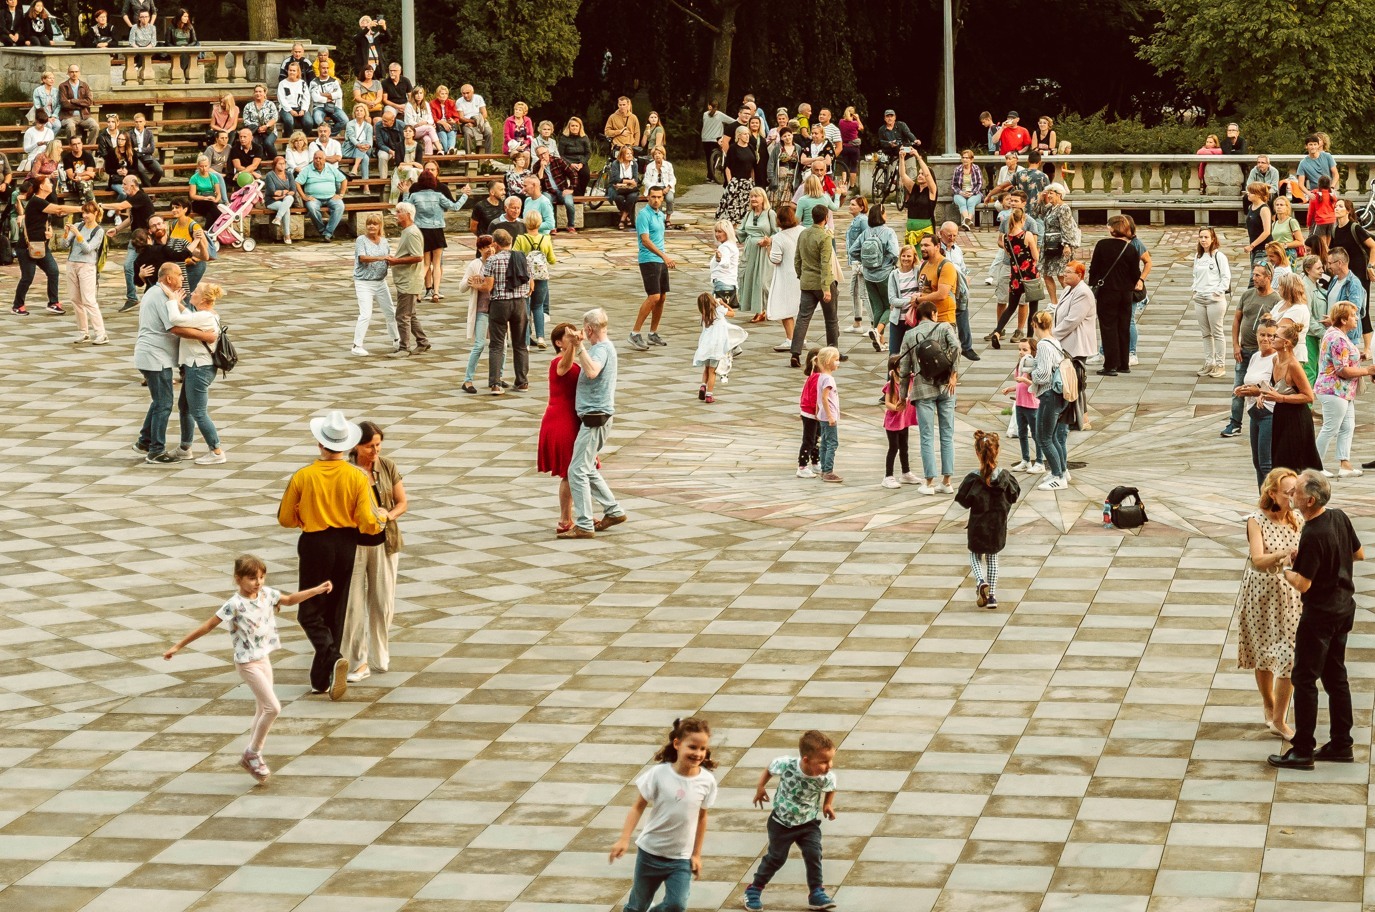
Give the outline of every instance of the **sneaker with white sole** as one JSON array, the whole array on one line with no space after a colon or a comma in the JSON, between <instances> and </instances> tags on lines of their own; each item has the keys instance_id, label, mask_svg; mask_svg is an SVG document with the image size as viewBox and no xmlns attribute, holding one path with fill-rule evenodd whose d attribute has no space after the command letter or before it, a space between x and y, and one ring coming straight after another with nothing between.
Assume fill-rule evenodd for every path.
<instances>
[{"instance_id":1,"label":"sneaker with white sole","mask_svg":"<svg viewBox=\"0 0 1375 912\"><path fill-rule=\"evenodd\" d=\"M1139 360L1137 354L1131 353L1129 356L1129 366L1132 367L1138 366Z\"/></svg>"},{"instance_id":2,"label":"sneaker with white sole","mask_svg":"<svg viewBox=\"0 0 1375 912\"><path fill-rule=\"evenodd\" d=\"M818 478L822 475L820 464L815 462L811 464L810 469L813 474L813 476Z\"/></svg>"},{"instance_id":3,"label":"sneaker with white sole","mask_svg":"<svg viewBox=\"0 0 1375 912\"><path fill-rule=\"evenodd\" d=\"M89 333L83 332L72 340L72 344L79 345L89 343L91 340Z\"/></svg>"},{"instance_id":4,"label":"sneaker with white sole","mask_svg":"<svg viewBox=\"0 0 1375 912\"><path fill-rule=\"evenodd\" d=\"M928 484L923 481L917 488L918 493L925 496L933 496L936 492L936 488Z\"/></svg>"},{"instance_id":5,"label":"sneaker with white sole","mask_svg":"<svg viewBox=\"0 0 1375 912\"><path fill-rule=\"evenodd\" d=\"M786 340L778 344L773 347L773 351L781 353L784 352L789 352L791 349L791 341Z\"/></svg>"},{"instance_id":6,"label":"sneaker with white sole","mask_svg":"<svg viewBox=\"0 0 1375 912\"><path fill-rule=\"evenodd\" d=\"M194 454L191 447L181 446L168 451L171 455L180 460L189 460L193 458Z\"/></svg>"},{"instance_id":7,"label":"sneaker with white sole","mask_svg":"<svg viewBox=\"0 0 1375 912\"><path fill-rule=\"evenodd\" d=\"M1212 372L1214 364L1212 361L1205 361L1201 367L1196 371L1196 375L1200 377L1208 376Z\"/></svg>"},{"instance_id":8,"label":"sneaker with white sole","mask_svg":"<svg viewBox=\"0 0 1375 912\"><path fill-rule=\"evenodd\" d=\"M368 356L369 352L361 346L356 345L351 347L351 354L358 356Z\"/></svg>"},{"instance_id":9,"label":"sneaker with white sole","mask_svg":"<svg viewBox=\"0 0 1375 912\"><path fill-rule=\"evenodd\" d=\"M1363 475L1363 469L1355 468L1349 469L1343 468L1338 471L1338 478L1359 477Z\"/></svg>"},{"instance_id":10,"label":"sneaker with white sole","mask_svg":"<svg viewBox=\"0 0 1375 912\"><path fill-rule=\"evenodd\" d=\"M661 338L657 332L651 332L648 336L647 340L651 345L667 347L667 342Z\"/></svg>"},{"instance_id":11,"label":"sneaker with white sole","mask_svg":"<svg viewBox=\"0 0 1375 912\"><path fill-rule=\"evenodd\" d=\"M955 489L951 484L943 482L936 487L936 491L941 494L955 494Z\"/></svg>"},{"instance_id":12,"label":"sneaker with white sole","mask_svg":"<svg viewBox=\"0 0 1375 912\"><path fill-rule=\"evenodd\" d=\"M1028 467L1026 471L1028 475L1038 475L1045 474L1047 470L1043 463L1033 462Z\"/></svg>"},{"instance_id":13,"label":"sneaker with white sole","mask_svg":"<svg viewBox=\"0 0 1375 912\"><path fill-rule=\"evenodd\" d=\"M104 335L101 335L92 340L92 345L97 346L101 346L109 344L108 336Z\"/></svg>"},{"instance_id":14,"label":"sneaker with white sole","mask_svg":"<svg viewBox=\"0 0 1375 912\"><path fill-rule=\"evenodd\" d=\"M628 337L629 344L638 351L648 351L649 345L645 340L641 333L631 332Z\"/></svg>"},{"instance_id":15,"label":"sneaker with white sole","mask_svg":"<svg viewBox=\"0 0 1375 912\"><path fill-rule=\"evenodd\" d=\"M346 677L347 683L357 683L371 676L371 671L366 665L359 669L349 673Z\"/></svg>"},{"instance_id":16,"label":"sneaker with white sole","mask_svg":"<svg viewBox=\"0 0 1375 912\"><path fill-rule=\"evenodd\" d=\"M922 478L911 472L905 472L900 477L901 484L912 485L917 485L922 483Z\"/></svg>"},{"instance_id":17,"label":"sneaker with white sole","mask_svg":"<svg viewBox=\"0 0 1375 912\"><path fill-rule=\"evenodd\" d=\"M1234 427L1229 424L1220 433L1220 437L1229 438L1240 436L1242 432L1241 427Z\"/></svg>"},{"instance_id":18,"label":"sneaker with white sole","mask_svg":"<svg viewBox=\"0 0 1375 912\"><path fill-rule=\"evenodd\" d=\"M1216 362L1212 370L1208 376L1214 379L1222 378L1226 376L1227 372L1224 366L1221 362Z\"/></svg>"},{"instance_id":19,"label":"sneaker with white sole","mask_svg":"<svg viewBox=\"0 0 1375 912\"><path fill-rule=\"evenodd\" d=\"M1063 490L1068 487L1068 483L1059 477L1055 476L1051 476L1045 481L1038 485L1038 490Z\"/></svg>"},{"instance_id":20,"label":"sneaker with white sole","mask_svg":"<svg viewBox=\"0 0 1375 912\"><path fill-rule=\"evenodd\" d=\"M194 460L196 465L215 465L227 463L227 456L222 452L217 453L213 451L209 451Z\"/></svg>"},{"instance_id":21,"label":"sneaker with white sole","mask_svg":"<svg viewBox=\"0 0 1375 912\"><path fill-rule=\"evenodd\" d=\"M1018 462L1011 467L1010 471L1017 473L1023 473L1027 471L1031 464L1023 460Z\"/></svg>"},{"instance_id":22,"label":"sneaker with white sole","mask_svg":"<svg viewBox=\"0 0 1375 912\"><path fill-rule=\"evenodd\" d=\"M899 481L893 476L887 476L881 481L881 486L888 489L897 489L901 486Z\"/></svg>"},{"instance_id":23,"label":"sneaker with white sole","mask_svg":"<svg viewBox=\"0 0 1375 912\"><path fill-rule=\"evenodd\" d=\"M1104 355L1100 353L1088 357L1085 363L1095 365L1104 363Z\"/></svg>"},{"instance_id":24,"label":"sneaker with white sole","mask_svg":"<svg viewBox=\"0 0 1375 912\"><path fill-rule=\"evenodd\" d=\"M796 473L796 477L809 479L817 477L810 467L802 466L797 469Z\"/></svg>"},{"instance_id":25,"label":"sneaker with white sole","mask_svg":"<svg viewBox=\"0 0 1375 912\"><path fill-rule=\"evenodd\" d=\"M865 332L862 322L859 324L852 324L844 328L843 331L848 334L860 334Z\"/></svg>"}]
</instances>

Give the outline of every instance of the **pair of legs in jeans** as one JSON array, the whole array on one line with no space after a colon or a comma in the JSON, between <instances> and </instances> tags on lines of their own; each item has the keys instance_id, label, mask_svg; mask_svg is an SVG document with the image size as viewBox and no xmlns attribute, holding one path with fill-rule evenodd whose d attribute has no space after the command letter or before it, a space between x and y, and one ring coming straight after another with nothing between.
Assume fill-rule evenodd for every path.
<instances>
[{"instance_id":1,"label":"pair of legs in jeans","mask_svg":"<svg viewBox=\"0 0 1375 912\"><path fill-rule=\"evenodd\" d=\"M46 249L43 257L35 260L29 256L27 244L21 242L17 249L17 258L19 263L21 276L16 288L12 307L16 309L24 306L27 293L40 269L46 274L46 283L47 305L59 305L59 270L50 248Z\"/></svg>"},{"instance_id":2,"label":"pair of legs in jeans","mask_svg":"<svg viewBox=\"0 0 1375 912\"><path fill-rule=\"evenodd\" d=\"M771 814L767 821L768 847L760 862L750 886L761 891L766 888L778 871L786 862L792 846L796 844L800 850L804 864L809 892L824 889L822 864L823 860L822 837L820 819L794 826L786 826Z\"/></svg>"},{"instance_id":3,"label":"pair of legs in jeans","mask_svg":"<svg viewBox=\"0 0 1375 912\"><path fill-rule=\"evenodd\" d=\"M1257 350L1253 348L1243 348L1241 355L1241 360L1234 363L1234 387L1242 385L1250 360ZM1239 431L1242 427L1242 416L1246 401L1241 397L1232 397L1229 420L1226 429L1234 429ZM1267 444L1266 450L1267 462L1269 449Z\"/></svg>"},{"instance_id":4,"label":"pair of legs in jeans","mask_svg":"<svg viewBox=\"0 0 1375 912\"><path fill-rule=\"evenodd\" d=\"M138 438L139 449L146 451L150 456L164 452L166 445L166 432L174 401L173 390L173 375L171 367L158 370L140 370L147 382L151 402Z\"/></svg>"},{"instance_id":5,"label":"pair of legs in jeans","mask_svg":"<svg viewBox=\"0 0 1375 912\"><path fill-rule=\"evenodd\" d=\"M638 849L636 855L635 871L630 894L623 908L623 912L647 912L660 886L664 888L664 899L653 908L653 912L686 912L689 892L693 877L690 859L667 858Z\"/></svg>"},{"instance_id":6,"label":"pair of legs in jeans","mask_svg":"<svg viewBox=\"0 0 1375 912\"><path fill-rule=\"evenodd\" d=\"M838 426L819 419L818 424L818 445L820 466L822 474L833 473L836 453L838 449Z\"/></svg>"},{"instance_id":7,"label":"pair of legs in jeans","mask_svg":"<svg viewBox=\"0 0 1375 912\"><path fill-rule=\"evenodd\" d=\"M624 514L611 490L603 478L597 466L597 456L603 448L613 420L608 418L606 423L598 427L582 425L576 438L567 477L575 514L575 525L589 532L593 530L594 501L602 507L604 516L616 516Z\"/></svg>"},{"instance_id":8,"label":"pair of legs in jeans","mask_svg":"<svg viewBox=\"0 0 1375 912\"><path fill-rule=\"evenodd\" d=\"M208 392L217 372L213 365L188 365L183 370L181 389L178 401L180 432L180 447L185 450L191 450L195 428L199 428L207 447L216 453L221 449L217 429L208 413Z\"/></svg>"},{"instance_id":9,"label":"pair of legs in jeans","mask_svg":"<svg viewBox=\"0 0 1375 912\"><path fill-rule=\"evenodd\" d=\"M1063 479L1067 472L1067 443L1068 425L1062 418L1065 402L1061 394L1050 388L1040 394L1037 414L1036 433L1038 444L1048 471L1052 477Z\"/></svg>"},{"instance_id":10,"label":"pair of legs in jeans","mask_svg":"<svg viewBox=\"0 0 1375 912\"><path fill-rule=\"evenodd\" d=\"M533 290L531 295L527 300L527 315L528 319L527 336L533 336L527 339L527 346L536 339L543 340L545 336L545 322L550 310L549 301L549 279L538 279L533 281Z\"/></svg>"},{"instance_id":11,"label":"pair of legs in jeans","mask_svg":"<svg viewBox=\"0 0 1375 912\"><path fill-rule=\"evenodd\" d=\"M977 193L965 198L962 194L956 194L953 198L962 222L968 221L972 222L976 220L976 212L983 199L982 195Z\"/></svg>"},{"instance_id":12,"label":"pair of legs in jeans","mask_svg":"<svg viewBox=\"0 0 1375 912\"><path fill-rule=\"evenodd\" d=\"M1027 406L1015 405L1014 409L1022 462L1030 465L1043 462L1043 453L1039 440L1036 435L1038 415L1038 408ZM1035 459L1031 459L1032 444L1035 443Z\"/></svg>"},{"instance_id":13,"label":"pair of legs in jeans","mask_svg":"<svg viewBox=\"0 0 1375 912\"><path fill-rule=\"evenodd\" d=\"M942 387L942 391L936 396L915 400L918 416L918 423L923 475L928 485L932 484L937 474L937 465L935 449L939 434L940 463L939 468L945 484L949 484L954 470L954 420L955 396Z\"/></svg>"}]
</instances>

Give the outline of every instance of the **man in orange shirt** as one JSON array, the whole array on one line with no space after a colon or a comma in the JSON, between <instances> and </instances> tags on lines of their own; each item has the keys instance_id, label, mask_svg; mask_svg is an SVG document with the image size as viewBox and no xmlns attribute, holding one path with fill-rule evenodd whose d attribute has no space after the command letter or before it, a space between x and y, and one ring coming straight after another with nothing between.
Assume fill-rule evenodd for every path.
<instances>
[{"instance_id":1,"label":"man in orange shirt","mask_svg":"<svg viewBox=\"0 0 1375 912\"><path fill-rule=\"evenodd\" d=\"M922 236L920 244L920 252L923 262L919 275L919 288L923 289L918 295L918 302L930 301L936 304L938 322L954 324L956 320L956 307L955 292L958 286L958 278L955 265L942 254L939 240L932 234Z\"/></svg>"},{"instance_id":2,"label":"man in orange shirt","mask_svg":"<svg viewBox=\"0 0 1375 912\"><path fill-rule=\"evenodd\" d=\"M308 590L327 580L333 583L332 591L309 598L298 607L298 622L313 646L316 654L309 673L313 694L328 693L332 701L341 699L347 688L348 662L339 653L359 532L376 535L385 519L385 512L378 509L366 475L345 458L361 439L361 429L337 410L324 417L311 420L311 430L319 449L319 459L293 474L278 509L279 525L303 530L297 544L299 580L311 582L300 587Z\"/></svg>"}]
</instances>

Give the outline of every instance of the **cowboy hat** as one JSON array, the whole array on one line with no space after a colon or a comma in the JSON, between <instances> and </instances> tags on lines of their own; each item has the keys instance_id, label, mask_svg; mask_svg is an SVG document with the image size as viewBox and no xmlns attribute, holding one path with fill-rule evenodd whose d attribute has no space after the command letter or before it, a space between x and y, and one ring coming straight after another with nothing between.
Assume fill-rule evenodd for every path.
<instances>
[{"instance_id":1,"label":"cowboy hat","mask_svg":"<svg viewBox=\"0 0 1375 912\"><path fill-rule=\"evenodd\" d=\"M334 452L345 452L354 448L361 441L362 431L358 425L347 420L341 410L333 410L325 417L312 418L310 425L312 434L322 447Z\"/></svg>"}]
</instances>

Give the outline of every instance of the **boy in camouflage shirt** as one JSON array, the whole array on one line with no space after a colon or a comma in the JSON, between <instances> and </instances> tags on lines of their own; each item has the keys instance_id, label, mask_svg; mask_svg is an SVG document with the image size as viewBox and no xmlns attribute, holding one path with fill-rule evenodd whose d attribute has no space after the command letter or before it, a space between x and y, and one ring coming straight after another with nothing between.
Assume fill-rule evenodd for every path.
<instances>
[{"instance_id":1,"label":"boy in camouflage shirt","mask_svg":"<svg viewBox=\"0 0 1375 912\"><path fill-rule=\"evenodd\" d=\"M835 752L834 743L823 733L813 730L803 734L799 743L799 757L781 757L771 762L760 778L753 803L761 807L770 800L766 787L773 775L779 778L768 823L769 846L745 895L744 908L756 912L763 909L762 892L786 860L793 844L800 848L806 869L809 892L808 905L813 910L832 910L836 906L823 887L820 817L835 820L834 802L836 779L832 769Z\"/></svg>"}]
</instances>

